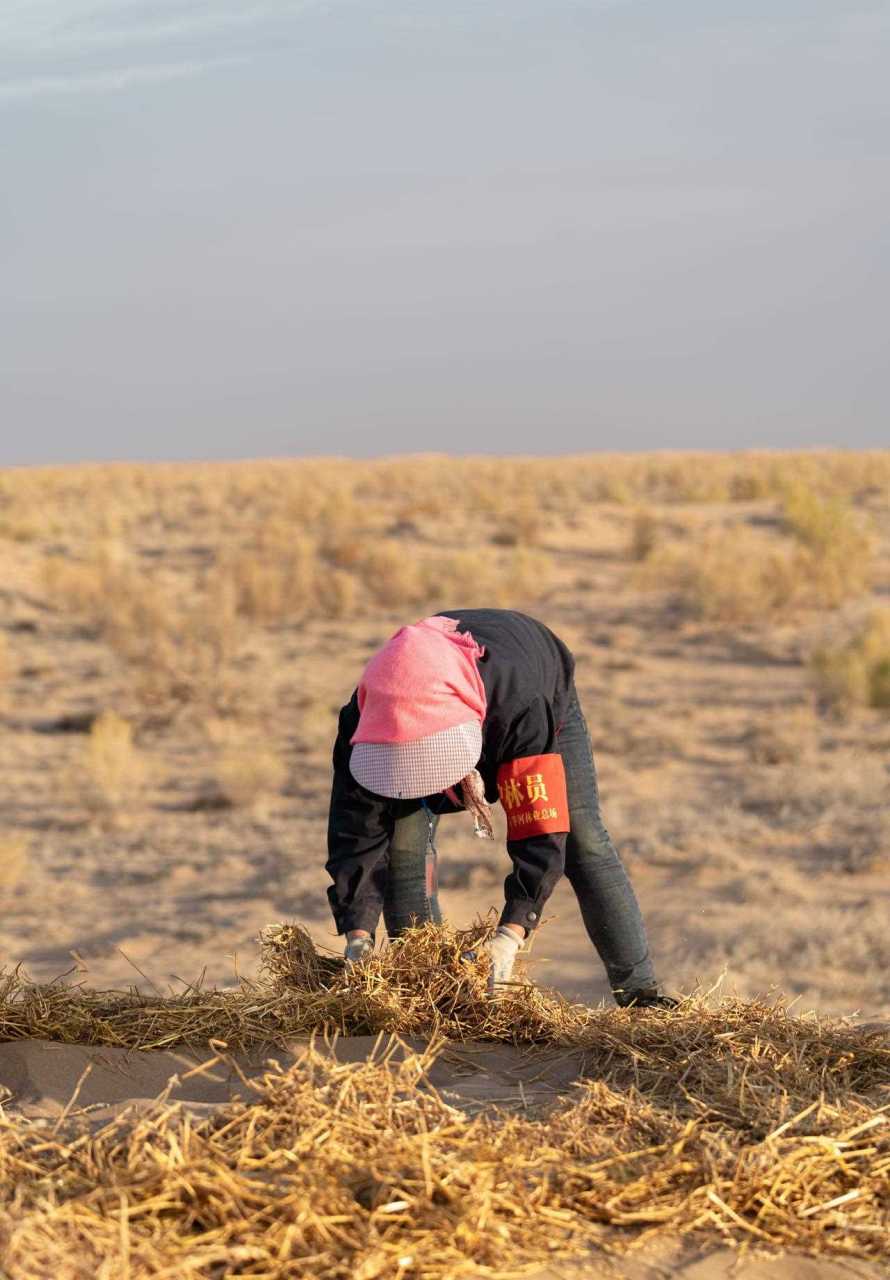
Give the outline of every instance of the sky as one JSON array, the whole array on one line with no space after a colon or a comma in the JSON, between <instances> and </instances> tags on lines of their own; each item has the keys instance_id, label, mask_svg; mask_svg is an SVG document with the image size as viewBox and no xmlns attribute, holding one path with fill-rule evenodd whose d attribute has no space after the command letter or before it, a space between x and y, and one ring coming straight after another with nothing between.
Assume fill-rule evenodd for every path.
<instances>
[{"instance_id":1,"label":"sky","mask_svg":"<svg viewBox=\"0 0 890 1280\"><path fill-rule=\"evenodd\" d=\"M0 7L0 465L115 459L171 459L419 452L560 453L592 450L890 445L890 1L822 0L372 0L2 0Z\"/></svg>"}]
</instances>

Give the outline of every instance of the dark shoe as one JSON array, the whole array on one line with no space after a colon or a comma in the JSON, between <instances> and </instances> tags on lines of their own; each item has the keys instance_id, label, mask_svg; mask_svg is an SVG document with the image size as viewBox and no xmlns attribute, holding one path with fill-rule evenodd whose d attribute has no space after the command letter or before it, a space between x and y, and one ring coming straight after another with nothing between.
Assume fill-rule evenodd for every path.
<instances>
[{"instance_id":1,"label":"dark shoe","mask_svg":"<svg viewBox=\"0 0 890 1280\"><path fill-rule=\"evenodd\" d=\"M617 1004L621 1007L674 1009L678 1007L679 1001L654 989L645 989L638 991L619 991L613 993Z\"/></svg>"}]
</instances>

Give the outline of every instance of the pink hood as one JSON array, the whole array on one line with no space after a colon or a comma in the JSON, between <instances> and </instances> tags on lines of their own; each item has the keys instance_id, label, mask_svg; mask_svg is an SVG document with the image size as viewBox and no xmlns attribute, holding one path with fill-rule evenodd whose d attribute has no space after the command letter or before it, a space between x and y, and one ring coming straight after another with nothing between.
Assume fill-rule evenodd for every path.
<instances>
[{"instance_id":1,"label":"pink hood","mask_svg":"<svg viewBox=\"0 0 890 1280\"><path fill-rule=\"evenodd\" d=\"M400 629L368 663L358 686L359 723L351 743L399 743L412 742L460 724L485 721L486 697L476 661L485 653L469 633L458 633L454 619L433 616Z\"/></svg>"}]
</instances>

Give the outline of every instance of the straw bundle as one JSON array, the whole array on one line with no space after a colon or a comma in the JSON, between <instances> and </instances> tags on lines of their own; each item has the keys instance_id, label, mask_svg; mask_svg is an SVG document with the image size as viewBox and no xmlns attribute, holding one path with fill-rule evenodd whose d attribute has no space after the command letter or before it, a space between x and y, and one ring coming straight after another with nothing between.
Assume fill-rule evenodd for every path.
<instances>
[{"instance_id":1,"label":"straw bundle","mask_svg":"<svg viewBox=\"0 0 890 1280\"><path fill-rule=\"evenodd\" d=\"M246 1276L335 1280L406 1276L426 1280L500 1274L517 1265L600 1248L622 1251L656 1232L878 1260L890 1253L890 1035L791 1014L781 1006L728 1001L716 1010L690 999L677 1012L585 1008L519 984L495 1007L483 1002L484 960L468 965L459 957L484 931L416 930L361 969L346 973L338 961L317 954L306 934L289 925L266 933L263 980L231 992L192 992L175 1000L29 985L18 975L7 976L0 1004L0 1034L140 1045L223 1038L233 1045L285 1039L315 1026L361 1033L379 1029L433 1038L424 1054L383 1044L372 1062L345 1066L311 1043L288 1069L272 1068L248 1102L233 1101L202 1121L162 1099L151 1113L125 1115L92 1134L71 1121L57 1136L12 1116L0 1123L0 1256L10 1280L48 1274L63 1280ZM545 1114L486 1111L471 1118L447 1104L427 1080L444 1036L527 1043L529 1054L582 1056L584 1082Z\"/></svg>"}]
</instances>

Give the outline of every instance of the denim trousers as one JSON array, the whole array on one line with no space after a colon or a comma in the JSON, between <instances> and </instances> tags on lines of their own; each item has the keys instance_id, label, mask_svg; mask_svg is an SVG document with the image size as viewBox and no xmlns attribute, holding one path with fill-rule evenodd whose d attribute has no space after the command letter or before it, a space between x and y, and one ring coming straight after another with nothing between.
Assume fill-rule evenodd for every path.
<instances>
[{"instance_id":1,"label":"denim trousers","mask_svg":"<svg viewBox=\"0 0 890 1280\"><path fill-rule=\"evenodd\" d=\"M577 898L585 928L605 968L613 992L630 993L657 987L641 912L627 873L602 819L590 734L574 688L555 744L564 761L571 828L566 841L565 872ZM435 884L435 815L423 808L395 822L389 855L389 865L383 912L388 934L393 938L413 923L442 920Z\"/></svg>"}]
</instances>

